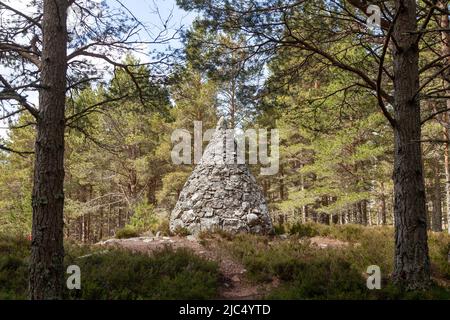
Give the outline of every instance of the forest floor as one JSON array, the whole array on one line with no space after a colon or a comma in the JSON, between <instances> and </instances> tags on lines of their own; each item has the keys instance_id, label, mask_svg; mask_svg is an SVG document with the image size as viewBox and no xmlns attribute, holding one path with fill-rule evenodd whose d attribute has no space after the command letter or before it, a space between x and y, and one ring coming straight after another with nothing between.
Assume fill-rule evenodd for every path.
<instances>
[{"instance_id":1,"label":"forest floor","mask_svg":"<svg viewBox=\"0 0 450 320\"><path fill-rule=\"evenodd\" d=\"M247 271L242 263L236 259L232 257L230 253L222 248L219 243L222 240L218 237L210 238L206 240L197 238L192 236L183 237L177 236L168 237L164 236L145 236L125 239L109 239L98 243L95 245L124 249L128 250L132 252L150 254L161 249L168 248L175 250L180 249L186 249L190 250L200 257L206 259L217 262L219 266L219 271L221 275L221 285L219 291L219 299L232 300L253 300L260 299L264 297L280 285L280 281L277 277L273 277L271 281L258 284L247 279L246 274ZM309 245L320 248L336 248L348 246L348 242L326 237L316 236L309 239ZM281 237L276 240L281 241L286 238Z\"/></svg>"},{"instance_id":2,"label":"forest floor","mask_svg":"<svg viewBox=\"0 0 450 320\"><path fill-rule=\"evenodd\" d=\"M256 299L261 298L271 289L266 285L258 285L247 281L245 277L246 269L242 264L234 259L226 252L222 250L218 250L217 245L209 242L207 246L203 245L199 239L192 237L183 237L175 236L173 237L142 237L123 239L110 239L96 244L103 246L126 249L134 252L145 253L149 254L167 247L175 250L183 248L191 250L197 255L203 258L214 261L218 263L221 276L221 285L219 293L219 298L226 299ZM275 278L271 286L277 286L277 281Z\"/></svg>"},{"instance_id":3,"label":"forest floor","mask_svg":"<svg viewBox=\"0 0 450 320\"><path fill-rule=\"evenodd\" d=\"M428 291L406 292L391 283L390 276L393 269L394 244L394 231L392 227L365 227L356 225L332 226L310 223L277 228L277 236L262 236L247 234L232 235L221 232L191 236L154 236L149 232L121 239L107 239L94 245L89 245L67 240L65 246L65 266L78 265L82 271L82 290L65 290L65 299L111 300L156 299L193 299L198 300L221 299L284 299L288 300L309 299L315 300L330 299L386 300L405 299L450 299L450 234L430 232L428 242L434 283ZM0 235L0 299L26 299L27 295L30 242L24 235ZM370 291L366 286L368 266L380 266L382 289Z\"/></svg>"}]
</instances>

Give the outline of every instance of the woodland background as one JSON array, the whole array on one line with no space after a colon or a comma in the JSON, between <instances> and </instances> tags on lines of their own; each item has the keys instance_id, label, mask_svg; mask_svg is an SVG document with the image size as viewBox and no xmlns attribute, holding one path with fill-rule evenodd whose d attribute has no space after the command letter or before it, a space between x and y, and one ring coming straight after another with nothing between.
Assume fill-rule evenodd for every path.
<instances>
[{"instance_id":1,"label":"woodland background","mask_svg":"<svg viewBox=\"0 0 450 320\"><path fill-rule=\"evenodd\" d=\"M173 165L170 158L171 143L170 137L173 130L183 128L193 131L193 121L203 121L203 128L213 128L220 115L225 115L233 125L245 128L276 128L280 130L280 171L274 176L258 176L259 168L252 168L268 201L276 223L315 221L330 224L393 225L393 191L392 180L393 146L392 130L379 110L375 95L361 89L349 73L324 62L322 58L291 47L274 50L265 66L233 48L245 46L245 38L236 32L211 33L206 20L199 17L183 35L184 48L178 51L170 78L163 81L152 76L151 71L144 66L136 67L140 86L146 97L144 104L136 92L134 80L126 71L116 69L111 80L94 85L87 85L72 91L67 100L67 111L70 124L66 130L65 179L65 237L91 243L112 235L127 225L142 230L149 229L167 231L168 215L193 167ZM18 153L0 152L0 230L31 234L31 202L33 155L26 152L34 149L35 129L30 115L20 114L15 118L9 118L8 135L4 140L5 146L22 152ZM447 137L448 114L442 113L423 124L423 152L426 174L426 186L429 227L436 232L448 226L450 195L446 181L450 180ZM367 52L363 47L348 45L358 41L359 34L346 34L340 39L333 39L329 45L336 55L357 66L366 59ZM439 49L439 34L426 34L427 40L435 46L422 48L422 54L432 59L433 51ZM445 99L426 100L423 113L431 113L445 106ZM122 98L86 111L81 114L77 112L108 99ZM129 65L139 65L139 60L130 53L123 61ZM315 32L317 37L326 37L325 31L310 26L305 32ZM336 18L335 23L346 29L349 22ZM438 76L433 79L437 87L444 80ZM311 1L308 7L320 6L320 1Z\"/></svg>"}]
</instances>

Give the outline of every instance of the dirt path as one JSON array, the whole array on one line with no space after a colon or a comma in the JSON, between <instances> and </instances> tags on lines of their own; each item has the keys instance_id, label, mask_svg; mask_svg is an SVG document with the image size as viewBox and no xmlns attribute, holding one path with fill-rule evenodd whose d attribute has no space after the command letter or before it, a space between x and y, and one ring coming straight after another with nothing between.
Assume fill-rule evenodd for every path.
<instances>
[{"instance_id":1,"label":"dirt path","mask_svg":"<svg viewBox=\"0 0 450 320\"><path fill-rule=\"evenodd\" d=\"M220 251L212 239L205 247L194 237L173 237L143 237L124 239L111 239L97 243L97 245L122 248L136 252L151 253L151 252L168 246L174 249L185 248L192 250L194 253L204 258L215 261L219 264L219 270L221 274L221 286L219 290L219 299L230 299L234 300L247 299L251 300L263 298L272 288L278 285L277 279L267 285L259 285L249 282L246 278L246 270L242 264L234 260L223 250Z\"/></svg>"}]
</instances>

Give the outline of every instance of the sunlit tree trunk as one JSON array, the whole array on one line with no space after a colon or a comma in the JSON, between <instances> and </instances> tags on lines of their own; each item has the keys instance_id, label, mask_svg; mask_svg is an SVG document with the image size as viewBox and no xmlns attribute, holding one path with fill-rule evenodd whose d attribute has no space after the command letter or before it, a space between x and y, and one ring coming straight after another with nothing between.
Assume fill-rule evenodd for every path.
<instances>
[{"instance_id":1,"label":"sunlit tree trunk","mask_svg":"<svg viewBox=\"0 0 450 320\"><path fill-rule=\"evenodd\" d=\"M29 287L31 299L58 299L62 297L64 277L63 265L64 251L63 244L64 166L65 95L66 91L67 49L67 32L66 25L68 0L44 0L42 24L43 35L41 69L41 88L39 92L39 116L37 122L37 134L35 146L35 159L34 182L32 200L33 211L31 257L30 266Z\"/></svg>"},{"instance_id":2,"label":"sunlit tree trunk","mask_svg":"<svg viewBox=\"0 0 450 320\"><path fill-rule=\"evenodd\" d=\"M420 289L427 288L430 283L430 265L428 252L425 191L421 143L421 129L420 106L417 94L419 87L419 69L418 65L419 55L417 40L417 5L415 0L396 0L397 21L394 26L393 33L396 43L393 54L394 74L394 105L396 124L394 128L394 143L395 149L394 172L393 176L395 197L394 202L395 228L395 254L393 278L396 283L408 289Z\"/></svg>"},{"instance_id":3,"label":"sunlit tree trunk","mask_svg":"<svg viewBox=\"0 0 450 320\"><path fill-rule=\"evenodd\" d=\"M444 147L444 160L445 176L446 184L445 182L446 202L446 216L448 232L450 235L450 172L449 149L449 143L446 143ZM444 61L448 64L450 64L450 32L441 31L442 47L442 55L446 57ZM450 139L450 122L449 112L445 112L443 116L443 133L445 141ZM449 30L450 25L449 18L447 14L441 14L440 24L441 30ZM439 8L443 10L448 10L448 0L440 0L438 3ZM446 99L446 107L450 110L450 99ZM450 96L450 90L446 90L446 96ZM450 85L444 81L444 86L447 87ZM450 73L447 69L446 76L449 77Z\"/></svg>"}]
</instances>

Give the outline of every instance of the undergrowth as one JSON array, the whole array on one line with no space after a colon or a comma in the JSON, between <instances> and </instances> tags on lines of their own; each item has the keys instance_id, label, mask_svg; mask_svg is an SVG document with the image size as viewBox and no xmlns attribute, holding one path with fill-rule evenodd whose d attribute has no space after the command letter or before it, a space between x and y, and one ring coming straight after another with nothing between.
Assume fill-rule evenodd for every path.
<instances>
[{"instance_id":1,"label":"undergrowth","mask_svg":"<svg viewBox=\"0 0 450 320\"><path fill-rule=\"evenodd\" d=\"M450 299L450 291L446 288L435 283L427 292L406 292L395 286L389 281L393 268L394 246L393 227L365 227L356 225L332 226L311 223L302 225L298 224L286 228L291 236L286 240L246 234L237 235L231 240L222 238L221 247L244 264L250 280L256 283L267 282L279 279L281 283L279 287L274 290L266 297L272 299ZM430 233L429 239L430 257L432 262L433 276L450 284L450 265L447 257L450 247L450 236L443 233ZM367 275L367 267L373 265L379 266L382 274L382 290L368 290L366 285ZM316 236L332 238L344 241L346 245L339 247L320 248L311 244L309 239Z\"/></svg>"},{"instance_id":2,"label":"undergrowth","mask_svg":"<svg viewBox=\"0 0 450 320\"><path fill-rule=\"evenodd\" d=\"M81 290L64 290L64 298L69 299L211 299L217 296L219 284L219 274L217 264L199 257L187 250L173 250L166 248L148 255L121 250L105 250L97 248L67 243L66 248L65 265L79 265L81 272ZM19 237L0 236L0 299L27 299L27 294L29 254L30 243L26 239Z\"/></svg>"}]
</instances>

